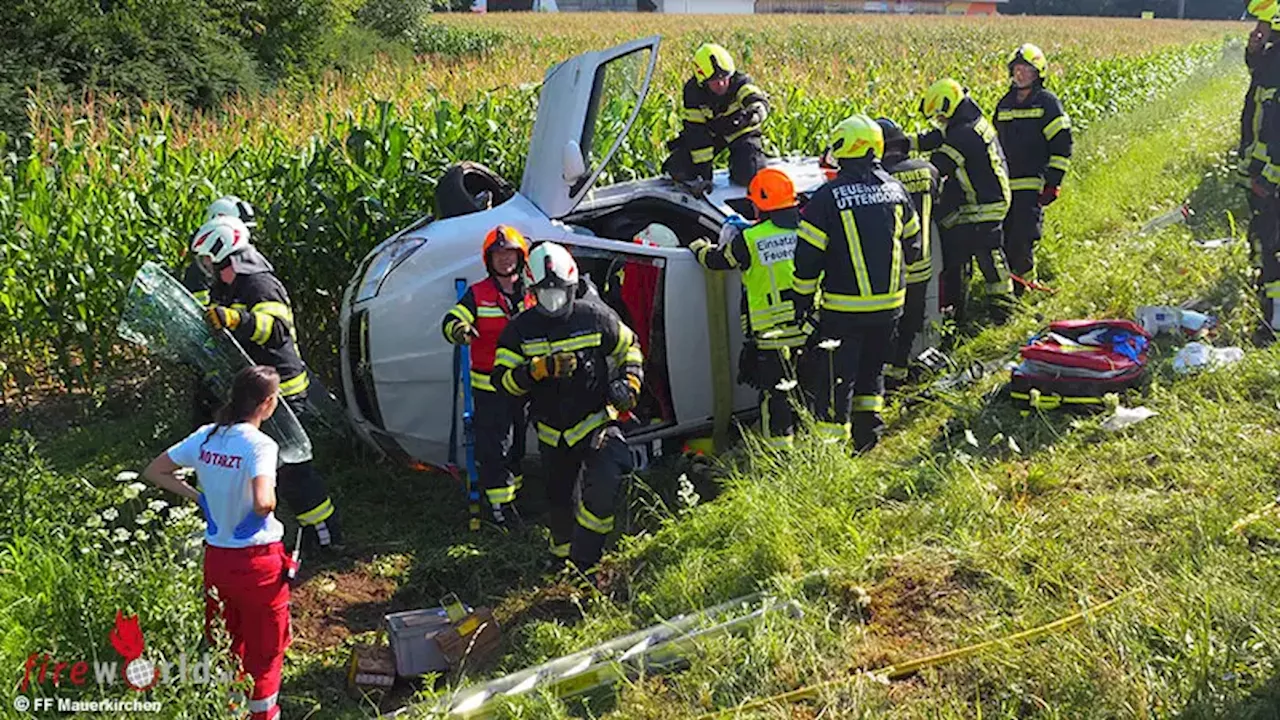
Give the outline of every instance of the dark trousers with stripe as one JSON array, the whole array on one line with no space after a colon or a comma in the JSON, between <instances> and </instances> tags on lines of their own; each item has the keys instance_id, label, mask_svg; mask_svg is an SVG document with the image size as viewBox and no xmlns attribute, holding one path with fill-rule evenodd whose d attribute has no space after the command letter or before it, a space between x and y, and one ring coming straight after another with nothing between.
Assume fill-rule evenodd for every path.
<instances>
[{"instance_id":1,"label":"dark trousers with stripe","mask_svg":"<svg viewBox=\"0 0 1280 720\"><path fill-rule=\"evenodd\" d=\"M1280 199L1274 197L1260 198L1255 195L1251 200L1251 207L1254 211L1250 226L1251 231L1257 235L1258 265L1260 270L1259 291L1264 322L1271 326L1273 330L1280 330L1279 323L1272 322L1276 319L1275 304L1280 301Z\"/></svg>"},{"instance_id":2,"label":"dark trousers with stripe","mask_svg":"<svg viewBox=\"0 0 1280 720\"><path fill-rule=\"evenodd\" d=\"M793 349L788 348L758 349L756 361L756 381L759 392L762 430L767 444L772 447L788 447L792 445L796 421L794 403L800 400L798 389L788 389L780 384L797 381L796 358Z\"/></svg>"},{"instance_id":3,"label":"dark trousers with stripe","mask_svg":"<svg viewBox=\"0 0 1280 720\"><path fill-rule=\"evenodd\" d=\"M631 456L620 429L612 424L592 433L574 446L540 444L540 452L545 473L547 498L550 506L550 523L553 555L571 560L580 569L585 571L599 562L607 535L613 530L617 502L624 478L633 469ZM577 503L574 502L575 488L579 489Z\"/></svg>"},{"instance_id":4,"label":"dark trousers with stripe","mask_svg":"<svg viewBox=\"0 0 1280 720\"><path fill-rule=\"evenodd\" d=\"M1003 247L1002 223L987 222L983 223L957 225L941 231L944 267L941 278L942 306L953 306L957 322L962 322L966 316L967 286L970 263L975 260L986 283L987 298L993 312L999 317L1008 316L1013 299L1013 291Z\"/></svg>"},{"instance_id":5,"label":"dark trousers with stripe","mask_svg":"<svg viewBox=\"0 0 1280 720\"><path fill-rule=\"evenodd\" d=\"M662 168L674 180L685 182L700 177L710 180L713 174L713 161L693 162L692 149L711 147L714 154L727 146L729 153L729 169L730 181L736 185L747 186L756 173L765 166L767 160L760 136L752 133L726 144L703 129L687 132L671 144L671 153Z\"/></svg>"},{"instance_id":6,"label":"dark trousers with stripe","mask_svg":"<svg viewBox=\"0 0 1280 720\"><path fill-rule=\"evenodd\" d=\"M304 530L306 540L322 547L341 543L341 532L338 514L328 492L324 478L315 468L312 460L303 463L282 465L278 471L277 491ZM313 417L316 413L305 392L285 398L290 408L304 426L310 422L315 422Z\"/></svg>"},{"instance_id":7,"label":"dark trousers with stripe","mask_svg":"<svg viewBox=\"0 0 1280 720\"><path fill-rule=\"evenodd\" d=\"M1035 246L1042 237L1043 225L1043 209L1039 203L1039 195L1032 190L1014 191L1009 212L1003 225L1003 246L1010 271L1028 280L1033 279ZM1024 289L1020 283L1014 286L1014 293L1020 295Z\"/></svg>"},{"instance_id":8,"label":"dark trousers with stripe","mask_svg":"<svg viewBox=\"0 0 1280 720\"><path fill-rule=\"evenodd\" d=\"M810 367L814 375L812 394L814 398L818 434L825 440L836 442L853 437L855 450L868 451L877 444L883 423L879 414L883 407L884 380L883 367L895 327L893 322L871 325L858 325L834 312L824 311L810 352L814 354Z\"/></svg>"},{"instance_id":9,"label":"dark trousers with stripe","mask_svg":"<svg viewBox=\"0 0 1280 720\"><path fill-rule=\"evenodd\" d=\"M526 403L492 391L476 390L473 394L473 426L475 437L475 456L480 484L490 505L494 507L514 503L522 478L522 460L526 447Z\"/></svg>"}]
</instances>

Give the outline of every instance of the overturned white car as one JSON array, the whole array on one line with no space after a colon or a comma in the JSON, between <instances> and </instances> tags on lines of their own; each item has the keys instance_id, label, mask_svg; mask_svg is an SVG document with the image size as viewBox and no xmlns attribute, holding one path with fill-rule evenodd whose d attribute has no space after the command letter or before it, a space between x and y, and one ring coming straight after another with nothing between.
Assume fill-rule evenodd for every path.
<instances>
[{"instance_id":1,"label":"overturned white car","mask_svg":"<svg viewBox=\"0 0 1280 720\"><path fill-rule=\"evenodd\" d=\"M533 242L549 239L567 246L604 297L636 331L645 354L646 409L627 437L642 462L666 440L706 432L716 423L758 412L756 391L734 383L743 335L738 321L740 289L736 275L706 273L684 247L697 238L716 239L725 218L748 207L746 188L730 185L725 171L717 171L711 191L699 195L665 177L592 188L625 139L650 88L660 40L655 36L572 58L551 68L545 77L523 178L518 191L478 166L464 164L451 170L441 182L440 217L426 217L376 246L360 264L342 302L342 376L346 402L354 426L371 443L393 457L444 467L451 460L460 438L453 347L440 335L439 320L456 301L455 281L476 282L486 275L479 251L485 234L499 223L515 227ZM825 181L816 157L775 160L770 164L789 174L803 198ZM638 233L655 223L667 227L679 240L678 248L632 242ZM935 277L928 306L932 316L937 309Z\"/></svg>"}]
</instances>

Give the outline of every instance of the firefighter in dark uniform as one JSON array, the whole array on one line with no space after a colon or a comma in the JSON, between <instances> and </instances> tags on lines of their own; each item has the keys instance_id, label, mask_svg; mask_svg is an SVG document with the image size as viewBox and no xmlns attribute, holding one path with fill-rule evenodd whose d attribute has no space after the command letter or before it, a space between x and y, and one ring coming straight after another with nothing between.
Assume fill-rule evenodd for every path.
<instances>
[{"instance_id":1,"label":"firefighter in dark uniform","mask_svg":"<svg viewBox=\"0 0 1280 720\"><path fill-rule=\"evenodd\" d=\"M689 247L701 265L712 270L739 270L742 274L743 298L746 304L748 334L743 335L755 349L753 381L760 393L761 425L767 446L781 449L792 447L796 420L787 385L796 386L796 354L806 343L807 335L796 322L793 285L794 261L799 216L795 186L787 173L775 168L764 168L751 181L747 194L760 216L757 223L742 230L727 223L718 247L705 239L694 241Z\"/></svg>"},{"instance_id":2,"label":"firefighter in dark uniform","mask_svg":"<svg viewBox=\"0 0 1280 720\"><path fill-rule=\"evenodd\" d=\"M729 175L731 183L746 186L766 161L762 145L762 125L768 114L768 96L746 74L736 71L733 59L725 48L715 44L704 44L697 49L694 59L694 76L684 84L681 116L683 127L681 134L667 146L672 151L662 168L676 181L701 183L704 187L712 180L714 154L727 147L729 151Z\"/></svg>"},{"instance_id":3,"label":"firefighter in dark uniform","mask_svg":"<svg viewBox=\"0 0 1280 720\"><path fill-rule=\"evenodd\" d=\"M442 320L442 332L450 343L470 346L470 374L473 402L475 456L479 478L496 523L503 525L518 518L514 510L516 494L522 484L521 460L525 451L525 403L497 393L491 379L499 337L511 319L534 304L533 294L524 286L522 274L528 259L528 243L522 234L510 226L499 225L488 233L483 243L482 254L488 277L472 285Z\"/></svg>"},{"instance_id":4,"label":"firefighter in dark uniform","mask_svg":"<svg viewBox=\"0 0 1280 720\"><path fill-rule=\"evenodd\" d=\"M934 209L940 194L940 173L929 161L909 158L910 143L902 128L890 119L877 119L884 136L884 149L883 168L906 188L920 221L920 259L906 267L906 292L902 316L899 320L884 373L886 386L891 391L908 382L912 349L917 337L924 327L928 286L933 274L932 256L936 243L934 223Z\"/></svg>"},{"instance_id":5,"label":"firefighter in dark uniform","mask_svg":"<svg viewBox=\"0 0 1280 720\"><path fill-rule=\"evenodd\" d=\"M1273 37L1271 22L1276 16L1280 0L1251 0L1248 6L1248 14L1258 22L1249 37L1245 51L1245 62L1250 74L1251 81L1243 105L1240 122L1241 138L1238 152L1240 158L1238 179L1248 198L1250 210L1249 236L1251 257L1256 263L1260 247L1261 233L1265 219L1261 216L1265 209L1262 199L1253 192L1250 174L1250 165L1255 142L1260 130L1261 115L1257 98L1259 67L1264 57L1269 53Z\"/></svg>"},{"instance_id":6,"label":"firefighter in dark uniform","mask_svg":"<svg viewBox=\"0 0 1280 720\"><path fill-rule=\"evenodd\" d=\"M314 413L308 400L309 374L298 352L295 324L288 294L265 257L251 245L249 230L237 217L219 216L199 228L193 241L193 252L212 280L210 303L205 316L212 328L230 331L255 363L273 366L280 375L280 395L300 420ZM330 548L341 544L338 518L321 476L309 460L303 463L283 465L278 472L278 491L305 530L304 542L313 547Z\"/></svg>"},{"instance_id":7,"label":"firefighter in dark uniform","mask_svg":"<svg viewBox=\"0 0 1280 720\"><path fill-rule=\"evenodd\" d=\"M225 398L220 398L203 378L196 376L193 394L193 427L198 427L213 422L215 411L225 402ZM206 212L205 223L219 216L227 216L239 218L251 233L256 227L255 211L250 204L233 195L221 196L211 203ZM214 280L206 271L193 253L191 259L184 272L181 282L202 306L207 306L210 301L210 290Z\"/></svg>"},{"instance_id":8,"label":"firefighter in dark uniform","mask_svg":"<svg viewBox=\"0 0 1280 720\"><path fill-rule=\"evenodd\" d=\"M1251 226L1258 236L1261 304L1264 320L1260 340L1269 341L1280 329L1280 198L1277 194L1280 187L1280 51L1274 43L1261 50L1254 68L1255 100L1259 119L1250 157L1249 172L1255 218ZM1280 21L1279 13L1272 22L1273 33Z\"/></svg>"},{"instance_id":9,"label":"firefighter in dark uniform","mask_svg":"<svg viewBox=\"0 0 1280 720\"><path fill-rule=\"evenodd\" d=\"M613 530L615 509L624 477L633 470L631 455L615 417L635 407L643 376L643 357L633 332L593 293L582 294L578 268L570 253L557 243L543 242L532 248L525 272L525 283L536 295L535 309L512 318L499 339L492 381L496 389L514 398L528 398L530 414L537 432L551 510L551 550L554 558L567 558L585 573L599 561L607 535ZM581 474L580 500L574 507L575 486Z\"/></svg>"},{"instance_id":10,"label":"firefighter in dark uniform","mask_svg":"<svg viewBox=\"0 0 1280 720\"><path fill-rule=\"evenodd\" d=\"M829 154L839 165L838 175L815 192L802 211L795 256L794 280L798 320L807 316L821 284L821 303L815 347L820 353L813 360L813 388L817 431L825 442L843 442L852 434L855 452L865 452L877 444L883 425L879 414L883 408L883 366L906 296L906 269L921 259L919 220L906 189L882 168L879 159L884 153L883 131L875 121L857 114L836 126Z\"/></svg>"},{"instance_id":11,"label":"firefighter in dark uniform","mask_svg":"<svg viewBox=\"0 0 1280 720\"><path fill-rule=\"evenodd\" d=\"M1012 285L1003 248L1002 229L1011 201L1007 167L999 146L995 130L959 83L946 78L928 88L919 109L939 129L910 138L912 149L931 153L930 161L945 178L938 210L943 258L943 272L940 290L943 307L954 307L956 322L963 322L965 315L967 271L971 260L975 259L985 280L987 297L993 319L999 323L1008 319L1014 302Z\"/></svg>"},{"instance_id":12,"label":"firefighter in dark uniform","mask_svg":"<svg viewBox=\"0 0 1280 720\"><path fill-rule=\"evenodd\" d=\"M1012 87L997 105L995 126L1009 169L1009 185L1012 192L1011 206L1004 224L1004 248L1010 271L1028 281L1034 280L1034 247L1042 235L1043 209L1058 199L1062 182L1070 166L1073 144L1070 120L1057 97L1044 86L1048 60L1042 50L1035 45L1025 44L1015 50L1008 64ZM1025 287L1020 283L1015 286L1015 293L1020 296Z\"/></svg>"}]
</instances>

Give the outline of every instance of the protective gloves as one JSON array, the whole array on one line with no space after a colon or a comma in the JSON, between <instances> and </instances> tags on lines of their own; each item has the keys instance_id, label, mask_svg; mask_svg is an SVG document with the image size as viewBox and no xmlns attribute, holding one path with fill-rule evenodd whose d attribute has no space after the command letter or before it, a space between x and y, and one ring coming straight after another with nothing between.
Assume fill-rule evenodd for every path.
<instances>
[{"instance_id":1,"label":"protective gloves","mask_svg":"<svg viewBox=\"0 0 1280 720\"><path fill-rule=\"evenodd\" d=\"M450 328L450 340L456 345L469 345L479 334L475 327L460 320L454 323Z\"/></svg>"},{"instance_id":2,"label":"protective gloves","mask_svg":"<svg viewBox=\"0 0 1280 720\"><path fill-rule=\"evenodd\" d=\"M241 315L239 311L219 305L210 305L205 312L207 322L215 329L221 329L234 330L241 324Z\"/></svg>"},{"instance_id":3,"label":"protective gloves","mask_svg":"<svg viewBox=\"0 0 1280 720\"><path fill-rule=\"evenodd\" d=\"M1058 199L1060 195L1060 188L1057 186L1048 186L1044 188L1039 197L1039 204L1042 208L1050 205Z\"/></svg>"},{"instance_id":4,"label":"protective gloves","mask_svg":"<svg viewBox=\"0 0 1280 720\"><path fill-rule=\"evenodd\" d=\"M577 368L577 356L572 353L563 352L550 355L535 357L530 364L530 374L533 379L540 382L550 377L559 379L570 377Z\"/></svg>"},{"instance_id":5,"label":"protective gloves","mask_svg":"<svg viewBox=\"0 0 1280 720\"><path fill-rule=\"evenodd\" d=\"M267 516L262 516L251 510L239 524L233 529L233 538L237 540L245 540L250 538L266 527L267 521Z\"/></svg>"},{"instance_id":6,"label":"protective gloves","mask_svg":"<svg viewBox=\"0 0 1280 720\"><path fill-rule=\"evenodd\" d=\"M615 380L608 387L608 396L609 402L618 412L628 412L636 406L639 382L633 376L629 375Z\"/></svg>"}]
</instances>

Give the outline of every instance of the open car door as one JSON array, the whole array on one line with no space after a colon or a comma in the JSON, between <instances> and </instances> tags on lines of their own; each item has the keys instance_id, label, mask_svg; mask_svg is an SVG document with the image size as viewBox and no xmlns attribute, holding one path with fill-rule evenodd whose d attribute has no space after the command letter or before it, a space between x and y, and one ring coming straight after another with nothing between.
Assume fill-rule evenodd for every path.
<instances>
[{"instance_id":1,"label":"open car door","mask_svg":"<svg viewBox=\"0 0 1280 720\"><path fill-rule=\"evenodd\" d=\"M539 97L538 110L520 191L550 218L558 219L568 215L584 198L621 145L637 117L650 86L656 63L660 37L654 36L623 44L607 50L584 53L552 67L546 74Z\"/></svg>"}]
</instances>

